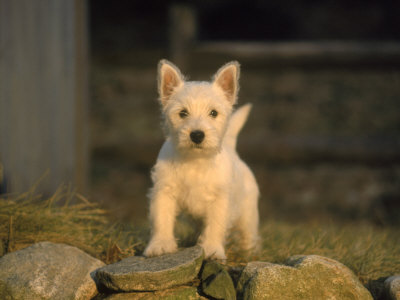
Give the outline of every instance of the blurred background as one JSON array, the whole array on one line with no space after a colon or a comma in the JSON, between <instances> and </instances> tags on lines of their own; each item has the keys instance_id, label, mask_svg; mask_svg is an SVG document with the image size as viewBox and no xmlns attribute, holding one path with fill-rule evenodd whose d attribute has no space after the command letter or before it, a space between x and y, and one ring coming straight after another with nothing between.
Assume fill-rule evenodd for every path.
<instances>
[{"instance_id":1,"label":"blurred background","mask_svg":"<svg viewBox=\"0 0 400 300\"><path fill-rule=\"evenodd\" d=\"M400 1L312 1L112 1L94 0L89 2L90 24L90 57L91 199L100 201L110 208L115 217L142 222L147 216L147 191L151 184L149 174L163 140L156 86L156 69L159 59L167 58L177 64L190 80L208 80L221 65L231 60L238 60L242 67L240 83L239 105L249 102L255 104L251 116L239 138L238 152L254 171L261 190L260 211L262 218L273 218L289 220L367 220L381 225L400 224L400 24L399 19Z\"/></svg>"},{"instance_id":2,"label":"blurred background","mask_svg":"<svg viewBox=\"0 0 400 300\"><path fill-rule=\"evenodd\" d=\"M261 220L274 219L289 221L365 221L380 225L400 225L400 2L396 0L378 1L373 0L353 1L337 0L279 1L207 0L179 1L97 0L79 1L61 0L21 1L0 0L0 193L23 192L33 186L51 196L61 183L69 183L91 201L100 203L110 210L112 218L128 222L141 223L147 219L147 191L151 187L150 172L163 141L156 82L158 60L165 58L171 60L192 80L208 80L221 65L231 60L238 60L241 64L239 104L253 103L253 111L239 138L238 152L254 171L261 190L260 209ZM41 181L43 189L34 183L46 173L47 177Z\"/></svg>"}]
</instances>

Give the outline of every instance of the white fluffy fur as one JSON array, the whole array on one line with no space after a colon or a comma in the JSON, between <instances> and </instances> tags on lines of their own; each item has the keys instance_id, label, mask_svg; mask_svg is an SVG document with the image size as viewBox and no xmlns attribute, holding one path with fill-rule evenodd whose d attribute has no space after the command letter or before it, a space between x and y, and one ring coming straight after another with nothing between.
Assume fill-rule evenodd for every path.
<instances>
[{"instance_id":1,"label":"white fluffy fur","mask_svg":"<svg viewBox=\"0 0 400 300\"><path fill-rule=\"evenodd\" d=\"M196 217L203 218L204 228L198 242L203 247L206 257L226 259L224 244L228 229L235 228L241 233L240 243L243 249L248 250L255 247L258 239L258 187L252 172L239 157L235 150L236 138L248 116L251 106L248 104L238 109L232 115L232 106L236 101L238 88L239 66L237 62L228 63L218 71L211 82L186 82L178 68L166 60L162 60L159 64L158 85L165 126L166 140L162 147L152 173L153 187L150 192L150 217L152 224L152 237L144 253L147 256L155 256L176 251L177 245L174 235L174 222L178 213L184 210ZM190 139L190 132L201 129L205 135L204 140L198 145ZM209 114L213 109L219 114L215 117ZM184 109L188 114L182 118L180 114Z\"/></svg>"}]
</instances>

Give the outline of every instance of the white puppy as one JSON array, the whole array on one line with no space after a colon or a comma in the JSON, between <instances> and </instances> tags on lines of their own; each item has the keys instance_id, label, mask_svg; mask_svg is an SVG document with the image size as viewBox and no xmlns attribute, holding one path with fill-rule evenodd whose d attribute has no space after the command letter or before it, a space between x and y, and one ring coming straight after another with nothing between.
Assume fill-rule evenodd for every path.
<instances>
[{"instance_id":1,"label":"white puppy","mask_svg":"<svg viewBox=\"0 0 400 300\"><path fill-rule=\"evenodd\" d=\"M238 62L230 62L219 69L211 82L186 82L178 68L166 60L159 62L158 75L158 87L165 125L166 140L162 147L152 173L153 187L150 192L150 217L152 224L152 237L144 252L145 256L155 256L176 251L177 245L174 235L174 224L177 214L183 210L203 220L204 228L198 242L203 247L206 257L218 259L226 259L224 244L228 229L235 228L241 233L240 245L244 250L249 250L256 246L258 235L258 202L259 190L255 179L251 171L239 157L235 149L237 136L245 122L251 108L249 103L232 113L232 107L236 102L238 90L239 66Z\"/></svg>"}]
</instances>

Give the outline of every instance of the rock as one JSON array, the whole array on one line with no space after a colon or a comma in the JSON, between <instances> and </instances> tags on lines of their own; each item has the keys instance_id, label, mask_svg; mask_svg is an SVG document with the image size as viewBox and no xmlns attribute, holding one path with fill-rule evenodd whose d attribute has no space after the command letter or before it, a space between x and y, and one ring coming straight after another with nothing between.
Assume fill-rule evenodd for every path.
<instances>
[{"instance_id":1,"label":"rock","mask_svg":"<svg viewBox=\"0 0 400 300\"><path fill-rule=\"evenodd\" d=\"M122 293L107 295L100 297L96 297L96 300L157 300L192 300L203 299L197 292L197 288L189 286L181 286L179 287L160 291L148 292Z\"/></svg>"},{"instance_id":2,"label":"rock","mask_svg":"<svg viewBox=\"0 0 400 300\"><path fill-rule=\"evenodd\" d=\"M236 299L236 293L234 285L232 279L226 269L220 264L214 261L208 261L204 263L202 272L200 277L201 279L201 284L202 292L206 295L212 297L216 299Z\"/></svg>"},{"instance_id":3,"label":"rock","mask_svg":"<svg viewBox=\"0 0 400 300\"><path fill-rule=\"evenodd\" d=\"M104 267L96 271L95 276L100 285L110 290L123 292L140 291L152 291L165 289L173 286L185 284L195 279L199 272L204 256L201 246L195 246L177 252L156 257L147 258L135 256L124 259L119 262Z\"/></svg>"},{"instance_id":4,"label":"rock","mask_svg":"<svg viewBox=\"0 0 400 300\"><path fill-rule=\"evenodd\" d=\"M400 275L394 275L396 276L392 276L386 279L384 283L385 291L388 299L393 300L400 300Z\"/></svg>"},{"instance_id":5,"label":"rock","mask_svg":"<svg viewBox=\"0 0 400 300\"><path fill-rule=\"evenodd\" d=\"M7 254L0 259L0 299L28 299L32 300L37 299L90 299L97 294L97 289L94 281L91 277L91 273L98 268L104 266L104 263L94 258L77 248L62 244L56 244L48 242L42 242L33 245L22 250Z\"/></svg>"},{"instance_id":6,"label":"rock","mask_svg":"<svg viewBox=\"0 0 400 300\"><path fill-rule=\"evenodd\" d=\"M294 256L290 258L285 265L280 265L263 262L254 262L248 263L242 273L237 286L238 295L243 296L243 299L267 299L271 300L278 299L332 299L343 300L347 299L362 300L372 300L372 297L368 290L362 285L354 274L344 265L332 259L314 255L308 256Z\"/></svg>"}]
</instances>

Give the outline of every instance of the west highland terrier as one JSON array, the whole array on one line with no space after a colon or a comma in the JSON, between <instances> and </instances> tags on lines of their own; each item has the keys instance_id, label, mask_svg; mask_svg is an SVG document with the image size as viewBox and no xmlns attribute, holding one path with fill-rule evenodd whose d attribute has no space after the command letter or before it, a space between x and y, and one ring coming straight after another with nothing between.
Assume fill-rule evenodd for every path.
<instances>
[{"instance_id":1,"label":"west highland terrier","mask_svg":"<svg viewBox=\"0 0 400 300\"><path fill-rule=\"evenodd\" d=\"M150 242L144 252L144 256L156 256L177 251L177 243L174 237L174 224L176 216L182 210L203 220L204 227L198 241L203 248L206 257L216 259L226 259L224 245L228 230L234 228L241 234L240 245L243 250L251 250L256 246L258 238L258 202L259 190L254 176L249 168L239 157L235 149L237 136L246 121L251 108L251 104L246 104L232 113L232 108L236 101L239 88L238 83L240 70L238 62L230 62L219 69L211 82L202 82L186 81L178 68L169 61L161 60L158 67L158 91L164 119L166 138L152 172L153 187L150 192L150 217L152 224L152 234Z\"/></svg>"}]
</instances>

